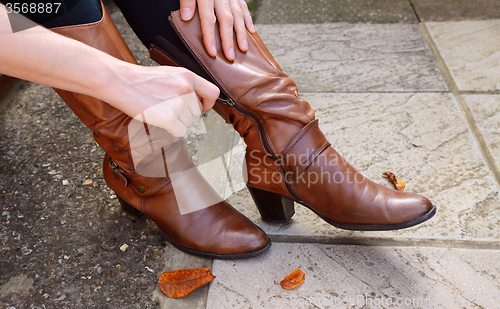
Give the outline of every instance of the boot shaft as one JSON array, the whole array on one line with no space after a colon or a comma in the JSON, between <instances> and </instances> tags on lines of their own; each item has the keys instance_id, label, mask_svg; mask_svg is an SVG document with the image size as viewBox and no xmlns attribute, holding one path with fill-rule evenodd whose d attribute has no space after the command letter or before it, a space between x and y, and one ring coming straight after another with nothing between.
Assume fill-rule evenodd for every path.
<instances>
[{"instance_id":1,"label":"boot shaft","mask_svg":"<svg viewBox=\"0 0 500 309\"><path fill-rule=\"evenodd\" d=\"M181 20L179 11L174 11L171 16L171 23L192 54L189 57L167 43L161 42L161 38L154 41L150 49L151 57L161 64L175 64L186 67L215 83L221 90L221 97L215 105L214 110L236 129L250 149L261 151L273 156L281 153L302 128L316 118L314 112L308 103L299 97L296 85L281 69L261 40L257 33L247 32L249 47L248 52L243 52L236 48L235 62L228 61L223 54L219 32L215 30L215 35L218 53L217 57L211 57L205 50L198 13L188 22ZM232 85L226 85L230 81Z\"/></svg>"},{"instance_id":2,"label":"boot shaft","mask_svg":"<svg viewBox=\"0 0 500 309\"><path fill-rule=\"evenodd\" d=\"M101 148L113 154L115 159L120 166L130 172L134 171L134 167L131 156L128 134L128 126L132 119L127 115L101 100L89 96L63 90L59 89L54 89L72 110L81 120L85 125L93 131L94 138ZM102 5L103 16L101 20L97 22L88 24L56 28L50 29L54 32L81 42L104 52L121 60L136 64L138 64L112 21L105 7Z\"/></svg>"}]
</instances>

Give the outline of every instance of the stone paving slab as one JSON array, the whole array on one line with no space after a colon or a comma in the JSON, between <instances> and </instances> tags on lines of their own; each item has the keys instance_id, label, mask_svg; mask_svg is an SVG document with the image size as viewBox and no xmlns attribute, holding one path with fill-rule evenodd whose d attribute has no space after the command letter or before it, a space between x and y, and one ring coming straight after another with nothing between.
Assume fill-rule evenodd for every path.
<instances>
[{"instance_id":1,"label":"stone paving slab","mask_svg":"<svg viewBox=\"0 0 500 309\"><path fill-rule=\"evenodd\" d=\"M483 91L496 90L500 89L500 20L479 21L435 22L427 22L425 24L453 78L460 91Z\"/></svg>"},{"instance_id":2,"label":"stone paving slab","mask_svg":"<svg viewBox=\"0 0 500 309\"><path fill-rule=\"evenodd\" d=\"M252 308L286 309L299 308L485 308L500 308L500 282L497 262L500 258L500 251L417 247L376 247L306 244L283 244L275 243L268 253L254 259L238 261L214 261L213 272L216 277L210 284L207 308L237 308L241 309ZM299 266L306 275L304 283L293 290L285 290L273 281L279 282Z\"/></svg>"},{"instance_id":3,"label":"stone paving slab","mask_svg":"<svg viewBox=\"0 0 500 309\"><path fill-rule=\"evenodd\" d=\"M427 196L438 208L436 216L426 223L404 230L385 232L357 232L340 230L329 225L303 206L296 204L296 213L290 224L270 224L262 222L247 190L235 194L228 201L259 225L269 234L283 241L338 241L342 239L378 239L394 241L420 240L426 242L449 240L488 242L500 240L498 221L500 210L500 202L496 185L475 144L453 96L449 94L307 94L302 97L309 101L316 111L316 117L320 119L320 127L334 147L349 162L367 177L379 183L390 186L381 173L391 171L406 182L406 190Z\"/></svg>"},{"instance_id":4,"label":"stone paving slab","mask_svg":"<svg viewBox=\"0 0 500 309\"><path fill-rule=\"evenodd\" d=\"M500 95L464 95L464 98L470 110L478 128L484 138L490 152L496 161L497 167L500 166Z\"/></svg>"},{"instance_id":5,"label":"stone paving slab","mask_svg":"<svg viewBox=\"0 0 500 309\"><path fill-rule=\"evenodd\" d=\"M172 299L163 294L159 287L155 287L149 288L149 293L151 290L152 299L156 301L157 308L164 309L199 309L206 308L207 297L208 293L209 285L205 285L194 290L188 297L177 299ZM188 269L199 268L206 266L212 269L212 259L204 258L199 257L184 253L169 244L164 250L162 256L161 264L163 264L163 269L157 272L158 280L162 272L172 271L180 269Z\"/></svg>"},{"instance_id":6,"label":"stone paving slab","mask_svg":"<svg viewBox=\"0 0 500 309\"><path fill-rule=\"evenodd\" d=\"M416 23L418 20L408 0L337 0L333 1L325 0L262 0L257 11L256 22L264 24L294 24L344 22L355 23L363 22L368 23Z\"/></svg>"},{"instance_id":7,"label":"stone paving slab","mask_svg":"<svg viewBox=\"0 0 500 309\"><path fill-rule=\"evenodd\" d=\"M272 25L257 25L257 29L264 42L284 71L292 77L297 84L300 92L369 92L380 91L384 92L447 91L447 87L440 74L425 41L416 25L386 24L353 24L335 23L333 24Z\"/></svg>"},{"instance_id":8,"label":"stone paving slab","mask_svg":"<svg viewBox=\"0 0 500 309\"><path fill-rule=\"evenodd\" d=\"M420 21L439 21L462 20L472 20L495 19L500 18L500 2L496 0L438 0L411 0L412 5L415 10Z\"/></svg>"}]
</instances>

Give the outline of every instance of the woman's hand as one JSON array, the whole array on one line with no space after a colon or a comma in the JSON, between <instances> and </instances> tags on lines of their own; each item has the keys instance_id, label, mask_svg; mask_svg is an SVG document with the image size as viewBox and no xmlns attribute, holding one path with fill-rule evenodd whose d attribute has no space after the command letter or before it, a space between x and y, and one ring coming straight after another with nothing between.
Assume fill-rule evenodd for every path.
<instances>
[{"instance_id":1,"label":"woman's hand","mask_svg":"<svg viewBox=\"0 0 500 309\"><path fill-rule=\"evenodd\" d=\"M201 24L203 37L205 46L209 54L214 57L217 55L214 32L214 25L218 19L223 49L225 55L228 60L233 61L235 57L233 37L233 33L236 32L237 45L241 51L248 51L248 44L246 30L254 34L255 30L246 2L243 0L180 0L180 8L181 18L186 21L193 18L197 3Z\"/></svg>"},{"instance_id":2,"label":"woman's hand","mask_svg":"<svg viewBox=\"0 0 500 309\"><path fill-rule=\"evenodd\" d=\"M219 95L219 90L216 86L195 74L183 68L165 66L157 67L146 67L121 63L125 68L117 72L117 76L109 83L101 96L103 100L135 119L157 127L163 128L176 137L181 137L185 135L189 126L193 123L193 118L198 116L202 113L211 109Z\"/></svg>"}]
</instances>

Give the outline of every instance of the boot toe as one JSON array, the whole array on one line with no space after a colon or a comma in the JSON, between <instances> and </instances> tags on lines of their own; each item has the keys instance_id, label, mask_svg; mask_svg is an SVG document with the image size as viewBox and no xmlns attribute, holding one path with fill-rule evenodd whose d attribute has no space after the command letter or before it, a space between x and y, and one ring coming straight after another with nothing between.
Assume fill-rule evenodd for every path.
<instances>
[{"instance_id":1,"label":"boot toe","mask_svg":"<svg viewBox=\"0 0 500 309\"><path fill-rule=\"evenodd\" d=\"M390 212L393 219L394 223L398 223L414 221L426 216L432 217L431 213L435 210L435 208L429 199L425 197L418 194L412 193L404 193L404 198L395 199Z\"/></svg>"},{"instance_id":2,"label":"boot toe","mask_svg":"<svg viewBox=\"0 0 500 309\"><path fill-rule=\"evenodd\" d=\"M267 250L270 245L270 240L265 232L251 221L242 215L238 220L233 220L226 225L224 231L221 231L216 241L219 247L224 247L224 252L231 255L237 255L243 258L257 255Z\"/></svg>"},{"instance_id":3,"label":"boot toe","mask_svg":"<svg viewBox=\"0 0 500 309\"><path fill-rule=\"evenodd\" d=\"M207 212L202 216L207 219L206 224L199 224L199 228L194 231L197 235L191 234L183 241L182 247L195 248L201 255L221 259L242 259L256 256L268 250L271 244L270 240L263 230L225 201L204 210Z\"/></svg>"}]
</instances>

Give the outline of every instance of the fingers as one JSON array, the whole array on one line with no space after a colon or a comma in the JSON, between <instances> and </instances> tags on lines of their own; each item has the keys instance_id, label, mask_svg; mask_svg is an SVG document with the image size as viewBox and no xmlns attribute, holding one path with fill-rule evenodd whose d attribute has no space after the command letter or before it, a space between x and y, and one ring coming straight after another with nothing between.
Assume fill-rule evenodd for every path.
<instances>
[{"instance_id":1,"label":"fingers","mask_svg":"<svg viewBox=\"0 0 500 309\"><path fill-rule=\"evenodd\" d=\"M213 84L192 72L184 68L164 66L148 67L127 64L127 70L123 70L125 84L119 84L117 95L109 95L111 105L134 119L165 130L177 137L181 137L186 134L188 128L193 122L193 118L200 116L202 112L209 110L214 104L219 95L219 88Z\"/></svg>"},{"instance_id":2,"label":"fingers","mask_svg":"<svg viewBox=\"0 0 500 309\"><path fill-rule=\"evenodd\" d=\"M179 97L175 97L154 106L142 112L141 115L134 118L143 122L150 126L158 127L164 129L174 136L177 137L183 137L187 132L187 126L183 122L184 119L189 125L189 121L183 113L183 100ZM182 120L180 119L182 114Z\"/></svg>"},{"instance_id":3,"label":"fingers","mask_svg":"<svg viewBox=\"0 0 500 309\"><path fill-rule=\"evenodd\" d=\"M248 50L248 45L246 29L244 16L244 12L240 4L239 1L230 1L230 6L232 13L233 17L233 25L237 40L239 48L244 52Z\"/></svg>"},{"instance_id":4,"label":"fingers","mask_svg":"<svg viewBox=\"0 0 500 309\"><path fill-rule=\"evenodd\" d=\"M169 125L168 128L165 128L167 131L175 137L182 137L186 135L187 131L187 127L178 119L174 119Z\"/></svg>"},{"instance_id":5,"label":"fingers","mask_svg":"<svg viewBox=\"0 0 500 309\"><path fill-rule=\"evenodd\" d=\"M248 7L247 3L243 0L238 0L241 8L243 12L243 15L246 27L251 33L255 33L255 29L254 27L252 18L250 13Z\"/></svg>"},{"instance_id":6,"label":"fingers","mask_svg":"<svg viewBox=\"0 0 500 309\"><path fill-rule=\"evenodd\" d=\"M195 93L201 98L198 102L200 102L202 107L200 112L205 112L212 108L220 93L220 91L218 87L204 79L192 73L191 79L192 83Z\"/></svg>"},{"instance_id":7,"label":"fingers","mask_svg":"<svg viewBox=\"0 0 500 309\"><path fill-rule=\"evenodd\" d=\"M215 30L216 18L214 10L214 0L198 0L198 6L203 38L206 50L213 57L217 57L217 52L215 40Z\"/></svg>"},{"instance_id":8,"label":"fingers","mask_svg":"<svg viewBox=\"0 0 500 309\"><path fill-rule=\"evenodd\" d=\"M201 108L200 103L196 94L194 92L174 98L162 104L168 104L170 111L173 116L170 122L165 123L165 129L175 136L180 137L184 136L187 132L187 128L193 124L193 119L201 115Z\"/></svg>"},{"instance_id":9,"label":"fingers","mask_svg":"<svg viewBox=\"0 0 500 309\"><path fill-rule=\"evenodd\" d=\"M186 105L185 107L180 113L178 116L178 120L183 124L183 126L187 128L191 126L193 122L193 116L190 111L189 108L188 109Z\"/></svg>"},{"instance_id":10,"label":"fingers","mask_svg":"<svg viewBox=\"0 0 500 309\"><path fill-rule=\"evenodd\" d=\"M234 19L232 11L228 0L215 0L215 11L219 24L222 48L227 59L231 61L235 60L235 55L233 37L233 27Z\"/></svg>"},{"instance_id":11,"label":"fingers","mask_svg":"<svg viewBox=\"0 0 500 309\"><path fill-rule=\"evenodd\" d=\"M187 127L191 126L193 122L193 118L197 117L201 115L201 110L200 103L196 94L193 92L188 94L187 94L180 97L182 106L181 105L181 110L179 114L178 119Z\"/></svg>"},{"instance_id":12,"label":"fingers","mask_svg":"<svg viewBox=\"0 0 500 309\"><path fill-rule=\"evenodd\" d=\"M202 112L209 110L214 104L219 95L219 89L211 83L195 74L189 71L182 69L178 74L176 78L178 83L176 87L178 95L177 95L147 110L148 121L153 121L149 124L163 128L176 137L183 137L187 132L187 128L193 124L193 118L200 116Z\"/></svg>"},{"instance_id":13,"label":"fingers","mask_svg":"<svg viewBox=\"0 0 500 309\"><path fill-rule=\"evenodd\" d=\"M202 114L202 110L203 108L199 98L200 98L197 94L193 92L191 94L184 96L184 101L186 106L193 118L196 117L200 116Z\"/></svg>"},{"instance_id":14,"label":"fingers","mask_svg":"<svg viewBox=\"0 0 500 309\"><path fill-rule=\"evenodd\" d=\"M180 7L181 19L185 21L187 21L191 20L194 15L194 14L196 7L196 0L180 0Z\"/></svg>"},{"instance_id":15,"label":"fingers","mask_svg":"<svg viewBox=\"0 0 500 309\"><path fill-rule=\"evenodd\" d=\"M217 53L215 38L215 24L218 19L222 47L224 54L229 61L234 61L235 55L234 33L236 33L237 47L244 52L248 50L247 29L251 32L255 32L251 16L247 5L244 0L197 0L204 42L206 48L208 52L212 57L216 57ZM191 0L184 0L186 3Z\"/></svg>"}]
</instances>

